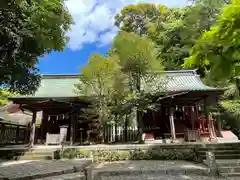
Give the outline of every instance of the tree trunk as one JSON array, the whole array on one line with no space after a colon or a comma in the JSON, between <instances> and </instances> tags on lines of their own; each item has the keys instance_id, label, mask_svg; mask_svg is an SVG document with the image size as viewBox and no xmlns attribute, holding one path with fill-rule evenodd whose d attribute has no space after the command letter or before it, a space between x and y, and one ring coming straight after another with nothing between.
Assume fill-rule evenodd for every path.
<instances>
[{"instance_id":1,"label":"tree trunk","mask_svg":"<svg viewBox=\"0 0 240 180\"><path fill-rule=\"evenodd\" d=\"M128 118L127 114L125 117L124 128L124 141L127 142L127 138L128 132L127 127L128 129L128 120L127 116Z\"/></svg>"},{"instance_id":2,"label":"tree trunk","mask_svg":"<svg viewBox=\"0 0 240 180\"><path fill-rule=\"evenodd\" d=\"M138 139L139 143L143 143L144 141L143 137L142 139L144 128L144 126L142 118L142 113L139 111L137 111L137 116L138 130Z\"/></svg>"},{"instance_id":3,"label":"tree trunk","mask_svg":"<svg viewBox=\"0 0 240 180\"><path fill-rule=\"evenodd\" d=\"M143 116L142 113L139 109L139 106L137 109L137 115L136 113L137 118L138 128L138 139L139 143L143 143L142 135L143 135L144 126L142 116ZM141 90L141 82L140 73L137 73L135 78L136 82L136 88L137 92L140 92Z\"/></svg>"},{"instance_id":4,"label":"tree trunk","mask_svg":"<svg viewBox=\"0 0 240 180\"><path fill-rule=\"evenodd\" d=\"M115 142L119 141L118 140L118 136L116 136L118 128L117 130L117 126L118 127L117 123L118 119L118 115L115 114L115 126L114 124L115 132Z\"/></svg>"}]
</instances>

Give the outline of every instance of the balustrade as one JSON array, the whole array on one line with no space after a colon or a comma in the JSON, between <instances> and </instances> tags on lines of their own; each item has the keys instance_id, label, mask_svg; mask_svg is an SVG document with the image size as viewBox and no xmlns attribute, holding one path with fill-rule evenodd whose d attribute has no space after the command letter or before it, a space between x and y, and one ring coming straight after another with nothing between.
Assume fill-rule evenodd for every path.
<instances>
[{"instance_id":1,"label":"balustrade","mask_svg":"<svg viewBox=\"0 0 240 180\"><path fill-rule=\"evenodd\" d=\"M6 123L4 122L0 122L0 146L3 146L13 144L24 144L28 143L29 139L30 128L27 126L15 124Z\"/></svg>"}]
</instances>

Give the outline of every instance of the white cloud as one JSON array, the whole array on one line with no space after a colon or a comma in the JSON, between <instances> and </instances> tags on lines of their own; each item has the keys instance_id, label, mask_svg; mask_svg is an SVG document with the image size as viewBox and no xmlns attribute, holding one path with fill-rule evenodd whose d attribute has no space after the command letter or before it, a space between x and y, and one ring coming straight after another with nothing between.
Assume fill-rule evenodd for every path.
<instances>
[{"instance_id":1,"label":"white cloud","mask_svg":"<svg viewBox=\"0 0 240 180\"><path fill-rule=\"evenodd\" d=\"M117 13L120 12L123 7L130 4L135 4L139 2L159 3L167 5L171 7L176 7L185 5L187 0L138 0L140 1L134 0L66 0L66 5L73 17L75 23L72 27L72 30L67 34L70 38L70 43L69 41L68 47L73 50L77 50L82 48L84 44L88 44L95 43L99 46L104 46L109 44L117 33L117 29L114 25L114 18Z\"/></svg>"}]
</instances>

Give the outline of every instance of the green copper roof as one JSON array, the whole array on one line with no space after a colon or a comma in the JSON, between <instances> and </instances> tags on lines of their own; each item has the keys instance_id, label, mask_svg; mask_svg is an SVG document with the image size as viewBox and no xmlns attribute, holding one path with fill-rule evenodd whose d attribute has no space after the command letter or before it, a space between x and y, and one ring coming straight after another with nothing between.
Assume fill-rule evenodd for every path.
<instances>
[{"instance_id":1,"label":"green copper roof","mask_svg":"<svg viewBox=\"0 0 240 180\"><path fill-rule=\"evenodd\" d=\"M168 71L164 72L160 75L153 75L150 81L142 81L142 88L146 90L145 91L149 92L153 91L172 92L194 91L207 91L218 90L215 88L204 85L199 76L194 70L185 70L183 71Z\"/></svg>"},{"instance_id":2,"label":"green copper roof","mask_svg":"<svg viewBox=\"0 0 240 180\"><path fill-rule=\"evenodd\" d=\"M44 75L43 74L42 79L40 86L33 96L26 96L29 97L33 97L31 98L37 97L35 98L54 97L76 97L77 95L74 91L74 84L77 84L79 81L79 75Z\"/></svg>"},{"instance_id":3,"label":"green copper roof","mask_svg":"<svg viewBox=\"0 0 240 180\"><path fill-rule=\"evenodd\" d=\"M160 75L155 75L151 77L149 81L142 81L142 87L147 91L152 91L153 89L166 92L185 91L202 91L217 90L217 89L204 85L199 76L192 69L188 71L170 71L164 72ZM50 98L59 97L74 97L78 96L74 91L74 84L77 84L79 81L78 75L43 75L40 87L33 96L25 96L28 98L43 98L52 97ZM20 96L16 98L21 98Z\"/></svg>"}]
</instances>

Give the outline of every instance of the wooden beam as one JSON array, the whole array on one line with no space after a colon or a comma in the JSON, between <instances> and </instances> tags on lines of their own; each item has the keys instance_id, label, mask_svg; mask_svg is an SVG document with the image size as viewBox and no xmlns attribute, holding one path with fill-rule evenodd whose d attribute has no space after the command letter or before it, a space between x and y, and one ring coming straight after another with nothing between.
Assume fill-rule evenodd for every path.
<instances>
[{"instance_id":1,"label":"wooden beam","mask_svg":"<svg viewBox=\"0 0 240 180\"><path fill-rule=\"evenodd\" d=\"M34 111L32 117L31 132L30 137L30 142L29 140L30 143L31 148L34 144L35 135L36 123L36 117L37 113L38 112Z\"/></svg>"}]
</instances>

